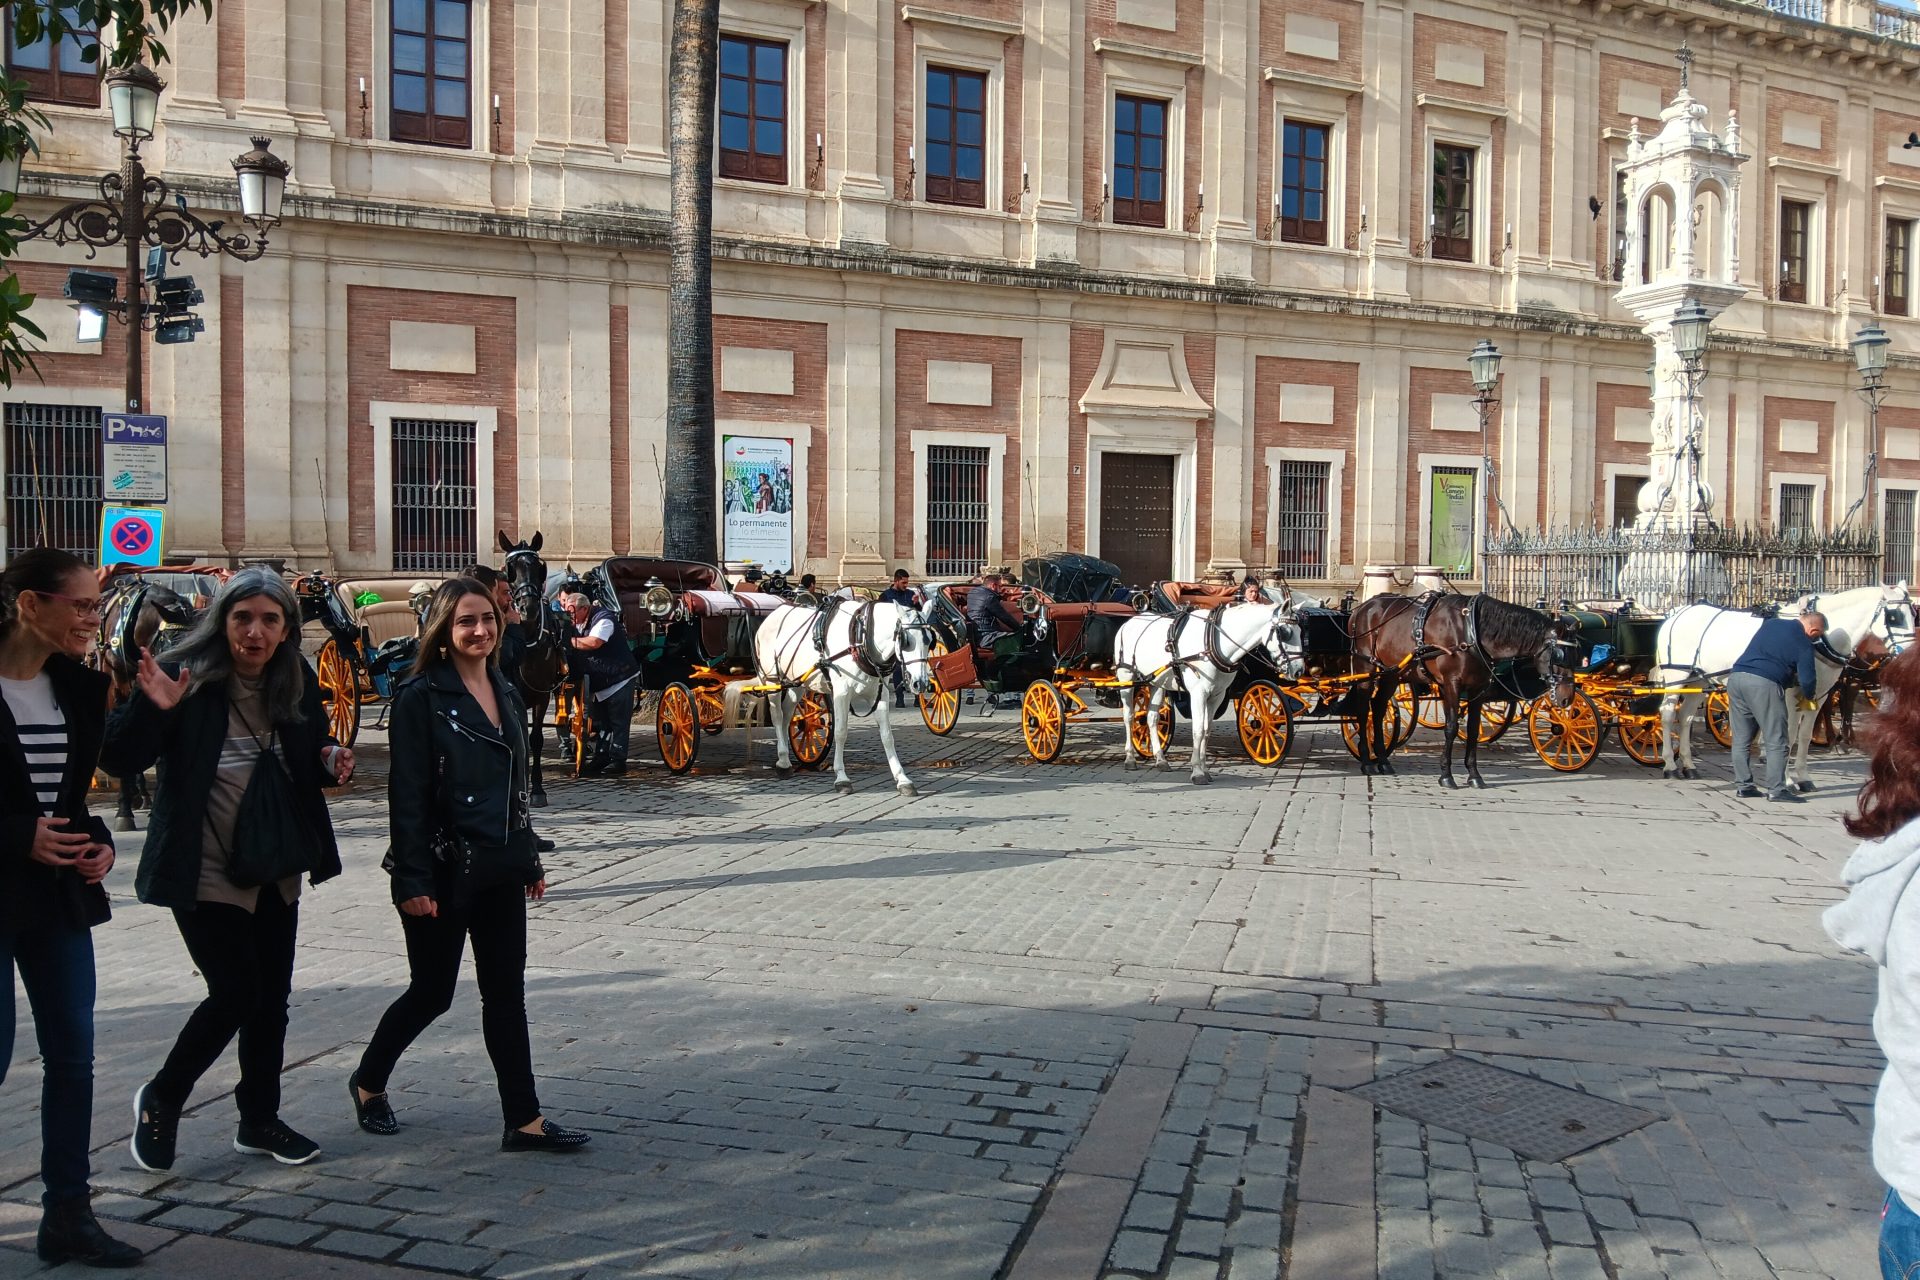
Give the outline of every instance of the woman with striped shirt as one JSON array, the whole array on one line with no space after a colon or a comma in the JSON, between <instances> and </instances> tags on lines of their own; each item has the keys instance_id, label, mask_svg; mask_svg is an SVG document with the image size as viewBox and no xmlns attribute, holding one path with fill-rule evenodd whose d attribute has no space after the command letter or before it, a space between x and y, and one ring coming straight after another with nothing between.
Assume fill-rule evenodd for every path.
<instances>
[{"instance_id":1,"label":"woman with striped shirt","mask_svg":"<svg viewBox=\"0 0 1920 1280\"><path fill-rule=\"evenodd\" d=\"M12 1057L14 1021L12 970L17 969L32 1010L43 1066L41 1117L43 1209L36 1246L40 1259L55 1264L69 1260L100 1267L128 1267L141 1261L140 1251L105 1234L90 1211L90 1167L95 970L90 928L109 918L108 898L101 884L114 862L114 850L105 823L87 812L87 794L103 739L108 691L106 678L82 665L100 621L100 597L93 574L79 559L62 551L36 547L17 556L0 573L0 826L6 842L0 856L0 958L5 960L4 1008L0 1008L0 1081Z\"/></svg>"}]
</instances>

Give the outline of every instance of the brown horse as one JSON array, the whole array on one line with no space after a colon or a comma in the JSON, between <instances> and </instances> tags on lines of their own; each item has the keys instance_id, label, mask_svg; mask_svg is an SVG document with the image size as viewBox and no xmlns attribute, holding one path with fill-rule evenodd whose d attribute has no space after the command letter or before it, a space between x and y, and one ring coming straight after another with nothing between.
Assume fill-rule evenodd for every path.
<instances>
[{"instance_id":1,"label":"brown horse","mask_svg":"<svg viewBox=\"0 0 1920 1280\"><path fill-rule=\"evenodd\" d=\"M1363 773L1389 772L1388 718L1394 693L1404 681L1423 685L1437 693L1445 713L1440 783L1455 788L1452 759L1461 706L1466 706L1465 765L1470 786L1486 787L1476 765L1482 702L1490 697L1522 701L1538 692L1542 683L1557 706L1566 706L1572 697L1570 623L1558 622L1545 614L1489 596L1431 592L1419 597L1375 596L1355 608L1350 623L1356 664L1364 663L1376 673L1359 730Z\"/></svg>"},{"instance_id":2,"label":"brown horse","mask_svg":"<svg viewBox=\"0 0 1920 1280\"><path fill-rule=\"evenodd\" d=\"M504 572L516 611L521 615L523 644L515 669L510 673L519 689L528 713L531 783L530 803L537 808L547 804L542 765L546 713L552 695L568 677L566 633L544 598L548 566L538 554L544 538L538 530L528 542L516 543L500 531L499 544L506 556Z\"/></svg>"}]
</instances>

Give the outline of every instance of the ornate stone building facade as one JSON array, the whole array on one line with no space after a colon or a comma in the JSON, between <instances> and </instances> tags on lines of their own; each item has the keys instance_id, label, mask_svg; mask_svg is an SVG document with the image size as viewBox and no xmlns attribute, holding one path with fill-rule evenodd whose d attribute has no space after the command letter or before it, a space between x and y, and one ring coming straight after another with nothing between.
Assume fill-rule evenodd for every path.
<instances>
[{"instance_id":1,"label":"ornate stone building facade","mask_svg":"<svg viewBox=\"0 0 1920 1280\"><path fill-rule=\"evenodd\" d=\"M1875 511L1891 531L1890 571L1911 569L1920 459L1914 247L1920 204L1920 20L1861 0L1585 0L1537 5L1387 0L722 0L715 284L718 433L788 441L795 568L866 580L899 563L937 574L1057 548L1119 558L1135 577L1276 567L1301 580L1353 581L1364 564L1471 559L1471 525L1487 507L1482 452L1496 459L1500 500L1520 525L1605 525L1630 516L1649 465L1648 342L1614 296L1627 217L1616 174L1636 118L1650 131L1678 86L1677 46L1693 48L1692 90L1719 122L1735 112L1752 158L1739 194L1737 260L1750 293L1718 319L1704 395L1706 471L1721 519L1804 528L1835 523L1860 492L1869 433L1845 341L1876 317L1895 344ZM664 504L666 119L665 0L224 0L214 22L177 31L152 163L204 209L231 202L226 160L262 132L294 163L286 223L261 263L182 263L206 292L200 341L150 350L149 407L173 420L172 548L201 557L268 555L353 571L450 565L491 544L493 528L543 533L561 561L656 549ZM85 421L120 405L117 342L79 348L58 286L76 256L29 244L23 267L52 340L40 372L7 394L8 543L24 546L60 525L31 496L84 461ZM49 83L54 130L22 188L29 211L78 196L118 160L104 113L70 77ZM1483 337L1506 355L1485 450L1464 356Z\"/></svg>"}]
</instances>

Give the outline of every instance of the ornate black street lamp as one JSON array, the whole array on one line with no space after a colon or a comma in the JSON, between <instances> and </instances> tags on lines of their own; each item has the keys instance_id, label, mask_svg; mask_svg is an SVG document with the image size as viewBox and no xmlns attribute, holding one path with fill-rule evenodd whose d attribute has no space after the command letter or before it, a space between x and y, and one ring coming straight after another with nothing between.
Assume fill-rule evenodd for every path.
<instances>
[{"instance_id":1,"label":"ornate black street lamp","mask_svg":"<svg viewBox=\"0 0 1920 1280\"><path fill-rule=\"evenodd\" d=\"M1889 389L1884 382L1891 340L1884 330L1875 323L1870 322L1856 333L1850 344L1861 381L1856 389L1869 408L1869 425L1863 487L1842 522L1843 529L1849 525L1854 514L1864 505L1866 530L1870 536L1877 536L1879 531L1875 516L1875 488L1877 481L1879 436L1878 413Z\"/></svg>"},{"instance_id":2,"label":"ornate black street lamp","mask_svg":"<svg viewBox=\"0 0 1920 1280\"><path fill-rule=\"evenodd\" d=\"M70 203L27 229L18 239L48 238L56 244L85 243L90 259L99 248L125 247L124 297L99 296L82 285L82 308L118 316L128 327L126 398L129 413L143 410L142 334L164 320L158 342L189 340L199 323L197 318L180 319L192 287L156 288L157 302L147 301L146 251L158 250L165 260L177 263L183 251L205 258L221 253L245 262L261 258L267 245L266 232L280 222L289 163L271 153L269 138L256 135L253 149L232 160L239 186L242 219L253 227L224 230L224 221L205 222L188 210L184 196L175 196L161 178L147 174L140 156L140 145L153 136L163 82L151 68L139 63L111 69L103 77L116 135L123 141L121 170L99 178L99 198ZM0 167L0 183L9 191L18 186L19 166L16 160Z\"/></svg>"}]
</instances>

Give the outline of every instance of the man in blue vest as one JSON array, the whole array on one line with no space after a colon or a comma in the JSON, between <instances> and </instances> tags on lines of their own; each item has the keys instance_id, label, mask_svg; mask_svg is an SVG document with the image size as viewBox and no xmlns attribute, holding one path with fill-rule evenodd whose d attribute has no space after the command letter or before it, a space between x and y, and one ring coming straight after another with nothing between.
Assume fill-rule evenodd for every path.
<instances>
[{"instance_id":1,"label":"man in blue vest","mask_svg":"<svg viewBox=\"0 0 1920 1280\"><path fill-rule=\"evenodd\" d=\"M1752 779L1751 746L1757 728L1765 747L1766 795L1773 801L1799 803L1802 797L1787 783L1789 697L1798 698L1803 708L1810 710L1816 689L1817 671L1814 643L1826 633L1827 619L1816 611L1793 618L1764 620L1726 679L1732 736L1732 765L1737 797L1756 798L1763 794Z\"/></svg>"},{"instance_id":2,"label":"man in blue vest","mask_svg":"<svg viewBox=\"0 0 1920 1280\"><path fill-rule=\"evenodd\" d=\"M628 743L639 667L614 612L596 606L585 593L573 593L563 598L574 630L570 640L575 668L586 673L590 695L589 714L594 737L592 754L582 768L582 776L623 776L627 771Z\"/></svg>"}]
</instances>

